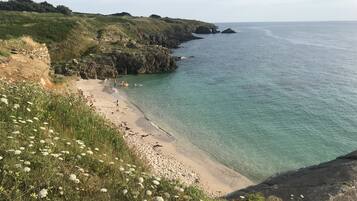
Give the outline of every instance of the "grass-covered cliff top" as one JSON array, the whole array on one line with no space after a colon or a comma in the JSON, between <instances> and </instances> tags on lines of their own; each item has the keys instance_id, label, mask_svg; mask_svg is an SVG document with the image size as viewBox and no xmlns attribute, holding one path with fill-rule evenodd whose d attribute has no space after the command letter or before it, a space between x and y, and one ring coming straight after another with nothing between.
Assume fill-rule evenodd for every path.
<instances>
[{"instance_id":1,"label":"grass-covered cliff top","mask_svg":"<svg viewBox=\"0 0 357 201\"><path fill-rule=\"evenodd\" d=\"M188 32L192 32L196 28L201 25L210 26L214 25L198 21L166 18L120 16L89 14L78 14L66 15L55 13L13 12L15 11L0 11L0 39L10 39L20 37L25 35L30 36L36 41L42 43L46 43L49 48L53 63L67 61L76 58L78 58L96 48L101 41L99 40L104 34L112 42L119 42L126 43L130 41L141 44L156 44L168 47L174 47L184 40ZM160 38L168 40L154 40Z\"/></svg>"},{"instance_id":2,"label":"grass-covered cliff top","mask_svg":"<svg viewBox=\"0 0 357 201\"><path fill-rule=\"evenodd\" d=\"M33 84L17 83L10 83L0 79L0 136L1 140L0 149L0 200L118 200L123 201L128 200L210 200L200 191L192 187L184 187L177 182L151 176L147 168L125 144L122 136L115 128L94 112L85 104L84 100L74 95L63 96L48 92Z\"/></svg>"}]
</instances>

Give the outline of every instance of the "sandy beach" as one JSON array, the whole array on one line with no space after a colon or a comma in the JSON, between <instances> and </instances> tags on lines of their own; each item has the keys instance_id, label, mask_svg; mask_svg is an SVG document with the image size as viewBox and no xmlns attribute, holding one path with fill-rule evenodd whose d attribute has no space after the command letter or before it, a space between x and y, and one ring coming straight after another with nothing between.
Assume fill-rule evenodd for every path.
<instances>
[{"instance_id":1,"label":"sandy beach","mask_svg":"<svg viewBox=\"0 0 357 201\"><path fill-rule=\"evenodd\" d=\"M212 159L205 153L187 142L182 142L164 131L160 129L146 118L143 112L128 100L125 93L119 89L117 93L113 91L107 82L99 80L79 80L76 84L77 88L82 91L84 96L90 101L87 103L93 106L95 110L117 126L123 132L126 143L136 151L140 157L144 159L152 169L154 175L178 180L188 185L195 184L212 196L220 196L225 194L248 186L253 184L250 180L233 170Z\"/></svg>"}]
</instances>

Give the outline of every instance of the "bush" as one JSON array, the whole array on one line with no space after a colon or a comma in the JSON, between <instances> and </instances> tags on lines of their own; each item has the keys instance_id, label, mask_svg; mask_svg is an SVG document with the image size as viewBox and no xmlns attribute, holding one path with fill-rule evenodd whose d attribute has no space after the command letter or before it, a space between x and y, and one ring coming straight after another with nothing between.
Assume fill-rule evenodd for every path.
<instances>
[{"instance_id":1,"label":"bush","mask_svg":"<svg viewBox=\"0 0 357 201\"><path fill-rule=\"evenodd\" d=\"M0 10L15 11L21 11L38 12L43 13L47 12L58 13L62 13L68 15L72 13L72 11L68 8L64 6L59 6L55 7L47 2L36 3L31 0L10 0L6 2L0 1Z\"/></svg>"}]
</instances>

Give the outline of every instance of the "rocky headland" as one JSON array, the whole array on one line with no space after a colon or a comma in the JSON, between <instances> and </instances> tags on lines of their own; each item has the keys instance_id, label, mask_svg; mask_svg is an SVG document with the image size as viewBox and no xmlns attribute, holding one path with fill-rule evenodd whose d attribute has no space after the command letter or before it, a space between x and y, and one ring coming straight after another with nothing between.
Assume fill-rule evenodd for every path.
<instances>
[{"instance_id":1,"label":"rocky headland","mask_svg":"<svg viewBox=\"0 0 357 201\"><path fill-rule=\"evenodd\" d=\"M339 157L334 160L314 166L304 168L294 171L288 172L274 176L259 184L248 188L231 193L226 198L230 200L235 200L253 193L260 192L266 197L273 196L278 200L321 201L352 201L357 200L357 191L356 187L357 183L357 150L347 155Z\"/></svg>"}]
</instances>

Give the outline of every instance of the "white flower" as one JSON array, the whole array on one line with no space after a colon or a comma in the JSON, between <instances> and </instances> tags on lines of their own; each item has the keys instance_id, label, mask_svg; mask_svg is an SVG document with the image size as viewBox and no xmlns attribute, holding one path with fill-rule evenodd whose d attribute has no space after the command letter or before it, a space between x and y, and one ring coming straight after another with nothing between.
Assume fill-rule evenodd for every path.
<instances>
[{"instance_id":1,"label":"white flower","mask_svg":"<svg viewBox=\"0 0 357 201\"><path fill-rule=\"evenodd\" d=\"M39 193L39 197L42 198L43 198L47 197L48 193L47 189L42 189Z\"/></svg>"},{"instance_id":2,"label":"white flower","mask_svg":"<svg viewBox=\"0 0 357 201\"><path fill-rule=\"evenodd\" d=\"M153 180L152 184L153 183L155 185L160 185L160 182L156 180Z\"/></svg>"},{"instance_id":3,"label":"white flower","mask_svg":"<svg viewBox=\"0 0 357 201\"><path fill-rule=\"evenodd\" d=\"M91 155L93 155L93 152L90 150L88 150L87 153Z\"/></svg>"},{"instance_id":4,"label":"white flower","mask_svg":"<svg viewBox=\"0 0 357 201\"><path fill-rule=\"evenodd\" d=\"M22 170L24 170L24 172L30 172L32 170L28 167L26 167Z\"/></svg>"},{"instance_id":5,"label":"white flower","mask_svg":"<svg viewBox=\"0 0 357 201\"><path fill-rule=\"evenodd\" d=\"M123 195L125 195L129 192L127 191L129 190L125 189L122 191Z\"/></svg>"},{"instance_id":6,"label":"white flower","mask_svg":"<svg viewBox=\"0 0 357 201\"><path fill-rule=\"evenodd\" d=\"M54 140L57 141L61 138L58 137L54 137Z\"/></svg>"},{"instance_id":7,"label":"white flower","mask_svg":"<svg viewBox=\"0 0 357 201\"><path fill-rule=\"evenodd\" d=\"M41 130L46 130L46 128L44 127L40 127Z\"/></svg>"},{"instance_id":8,"label":"white flower","mask_svg":"<svg viewBox=\"0 0 357 201\"><path fill-rule=\"evenodd\" d=\"M20 131L15 131L13 132L11 133L13 134L20 134Z\"/></svg>"},{"instance_id":9,"label":"white flower","mask_svg":"<svg viewBox=\"0 0 357 201\"><path fill-rule=\"evenodd\" d=\"M25 147L20 147L19 149L23 151L24 149L25 151Z\"/></svg>"},{"instance_id":10,"label":"white flower","mask_svg":"<svg viewBox=\"0 0 357 201\"><path fill-rule=\"evenodd\" d=\"M33 103L31 102L26 102L30 105L33 105Z\"/></svg>"},{"instance_id":11,"label":"white flower","mask_svg":"<svg viewBox=\"0 0 357 201\"><path fill-rule=\"evenodd\" d=\"M25 161L24 164L27 165L31 165L31 162L29 161Z\"/></svg>"},{"instance_id":12,"label":"white flower","mask_svg":"<svg viewBox=\"0 0 357 201\"><path fill-rule=\"evenodd\" d=\"M101 190L100 188L100 192L105 193L107 192L107 189L106 188L102 188Z\"/></svg>"},{"instance_id":13,"label":"white flower","mask_svg":"<svg viewBox=\"0 0 357 201\"><path fill-rule=\"evenodd\" d=\"M37 117L32 118L37 121L39 121L39 118Z\"/></svg>"},{"instance_id":14,"label":"white flower","mask_svg":"<svg viewBox=\"0 0 357 201\"><path fill-rule=\"evenodd\" d=\"M50 129L49 132L49 133L53 134L51 133L54 133L54 130Z\"/></svg>"},{"instance_id":15,"label":"white flower","mask_svg":"<svg viewBox=\"0 0 357 201\"><path fill-rule=\"evenodd\" d=\"M45 140L40 140L40 143L43 144L45 143Z\"/></svg>"},{"instance_id":16,"label":"white flower","mask_svg":"<svg viewBox=\"0 0 357 201\"><path fill-rule=\"evenodd\" d=\"M71 181L75 181L77 178L75 174L71 174L69 177L69 178Z\"/></svg>"},{"instance_id":17,"label":"white flower","mask_svg":"<svg viewBox=\"0 0 357 201\"><path fill-rule=\"evenodd\" d=\"M0 160L3 160L3 158L4 157L0 156Z\"/></svg>"},{"instance_id":18,"label":"white flower","mask_svg":"<svg viewBox=\"0 0 357 201\"><path fill-rule=\"evenodd\" d=\"M8 99L4 98L1 98L0 101L1 102L7 105L8 105Z\"/></svg>"},{"instance_id":19,"label":"white flower","mask_svg":"<svg viewBox=\"0 0 357 201\"><path fill-rule=\"evenodd\" d=\"M109 165L114 165L114 162L109 162Z\"/></svg>"},{"instance_id":20,"label":"white flower","mask_svg":"<svg viewBox=\"0 0 357 201\"><path fill-rule=\"evenodd\" d=\"M153 193L149 190L147 190L146 193L146 195L151 196L152 194Z\"/></svg>"},{"instance_id":21,"label":"white flower","mask_svg":"<svg viewBox=\"0 0 357 201\"><path fill-rule=\"evenodd\" d=\"M15 150L14 153L16 155L20 155L21 153L21 151L19 150Z\"/></svg>"},{"instance_id":22,"label":"white flower","mask_svg":"<svg viewBox=\"0 0 357 201\"><path fill-rule=\"evenodd\" d=\"M304 199L304 195L301 194L300 196L303 200Z\"/></svg>"},{"instance_id":23,"label":"white flower","mask_svg":"<svg viewBox=\"0 0 357 201\"><path fill-rule=\"evenodd\" d=\"M154 201L164 201L164 199L162 197L158 196L154 198Z\"/></svg>"},{"instance_id":24,"label":"white flower","mask_svg":"<svg viewBox=\"0 0 357 201\"><path fill-rule=\"evenodd\" d=\"M30 112L31 112L31 109L30 108L26 108L27 111Z\"/></svg>"},{"instance_id":25,"label":"white flower","mask_svg":"<svg viewBox=\"0 0 357 201\"><path fill-rule=\"evenodd\" d=\"M139 183L143 183L144 182L144 178L143 177L139 177L138 180Z\"/></svg>"},{"instance_id":26,"label":"white flower","mask_svg":"<svg viewBox=\"0 0 357 201\"><path fill-rule=\"evenodd\" d=\"M14 109L17 109L21 106L19 104L14 104Z\"/></svg>"},{"instance_id":27,"label":"white flower","mask_svg":"<svg viewBox=\"0 0 357 201\"><path fill-rule=\"evenodd\" d=\"M119 168L120 171L124 171L125 169L122 167Z\"/></svg>"},{"instance_id":28,"label":"white flower","mask_svg":"<svg viewBox=\"0 0 357 201\"><path fill-rule=\"evenodd\" d=\"M99 149L97 148L93 149L96 151L99 151Z\"/></svg>"}]
</instances>

